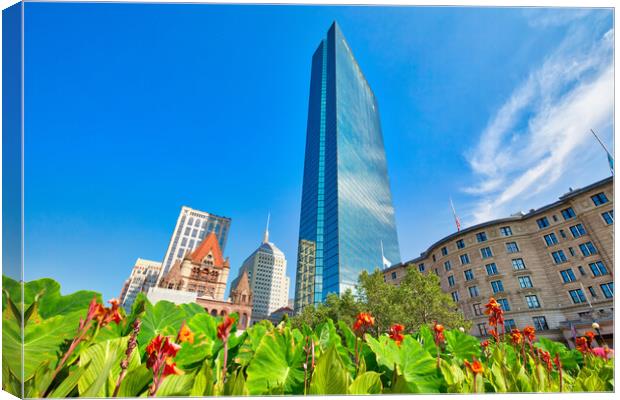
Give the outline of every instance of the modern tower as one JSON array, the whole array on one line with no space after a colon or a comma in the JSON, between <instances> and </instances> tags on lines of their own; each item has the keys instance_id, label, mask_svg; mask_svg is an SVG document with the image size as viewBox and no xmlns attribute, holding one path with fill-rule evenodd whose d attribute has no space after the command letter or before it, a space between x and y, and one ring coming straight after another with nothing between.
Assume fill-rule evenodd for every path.
<instances>
[{"instance_id":1,"label":"modern tower","mask_svg":"<svg viewBox=\"0 0 620 400\"><path fill-rule=\"evenodd\" d=\"M175 261L182 260L186 253L194 251L207 235L208 233L215 232L222 254L224 251L231 222L230 218L218 216L213 214L183 206L180 213L163 261L158 281L170 270Z\"/></svg>"},{"instance_id":2,"label":"modern tower","mask_svg":"<svg viewBox=\"0 0 620 400\"><path fill-rule=\"evenodd\" d=\"M305 305L321 303L329 293L339 294L356 284L360 272L384 267L388 263L399 263L400 256L385 153L376 99L338 25L334 22L319 45L312 58L299 239L295 300L295 311L299 312Z\"/></svg>"},{"instance_id":3,"label":"modern tower","mask_svg":"<svg viewBox=\"0 0 620 400\"><path fill-rule=\"evenodd\" d=\"M288 305L288 295L290 280L286 275L287 262L284 253L273 243L269 241L269 233L268 229L269 223L268 219L262 242L259 246L243 263L239 271L239 276L232 282L233 287L245 272L247 273L250 284L250 288L253 294L252 317L252 321L258 321L269 318L270 314Z\"/></svg>"}]
</instances>

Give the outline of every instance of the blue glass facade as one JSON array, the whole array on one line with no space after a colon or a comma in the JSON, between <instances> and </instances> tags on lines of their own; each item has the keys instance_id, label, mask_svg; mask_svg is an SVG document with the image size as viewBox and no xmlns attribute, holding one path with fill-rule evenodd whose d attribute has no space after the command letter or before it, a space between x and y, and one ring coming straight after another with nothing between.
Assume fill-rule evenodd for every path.
<instances>
[{"instance_id":1,"label":"blue glass facade","mask_svg":"<svg viewBox=\"0 0 620 400\"><path fill-rule=\"evenodd\" d=\"M383 267L383 256L392 263L400 262L400 256L378 108L375 97L338 26L335 22L313 55L310 88L303 183L295 301L295 307L298 312L303 306L322 302L329 293L342 293L346 288L354 286L362 270L372 270Z\"/></svg>"}]
</instances>

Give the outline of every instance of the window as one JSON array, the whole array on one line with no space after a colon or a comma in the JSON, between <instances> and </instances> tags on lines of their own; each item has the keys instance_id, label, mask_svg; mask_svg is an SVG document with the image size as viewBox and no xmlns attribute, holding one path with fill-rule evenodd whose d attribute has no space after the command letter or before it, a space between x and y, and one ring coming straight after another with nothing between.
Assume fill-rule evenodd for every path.
<instances>
[{"instance_id":1,"label":"window","mask_svg":"<svg viewBox=\"0 0 620 400\"><path fill-rule=\"evenodd\" d=\"M559 250L552 253L552 256L556 264L560 264L565 262L568 260L567 259L563 251L561 250Z\"/></svg>"},{"instance_id":2,"label":"window","mask_svg":"<svg viewBox=\"0 0 620 400\"><path fill-rule=\"evenodd\" d=\"M576 279L576 278L571 268L568 269L560 271L561 276L564 283L574 282Z\"/></svg>"},{"instance_id":3,"label":"window","mask_svg":"<svg viewBox=\"0 0 620 400\"><path fill-rule=\"evenodd\" d=\"M504 321L504 327L506 332L509 332L516 328L516 324L514 320L515 319L509 319Z\"/></svg>"},{"instance_id":4,"label":"window","mask_svg":"<svg viewBox=\"0 0 620 400\"><path fill-rule=\"evenodd\" d=\"M570 289L569 294L574 304L578 304L586 302L586 299L584 294L582 290L580 289L574 289L576 290L571 290Z\"/></svg>"},{"instance_id":5,"label":"window","mask_svg":"<svg viewBox=\"0 0 620 400\"><path fill-rule=\"evenodd\" d=\"M475 316L479 316L483 315L483 311L482 310L480 302L472 305L473 311Z\"/></svg>"},{"instance_id":6,"label":"window","mask_svg":"<svg viewBox=\"0 0 620 400\"><path fill-rule=\"evenodd\" d=\"M439 273L437 268L436 269L435 267L434 272L438 277L439 275Z\"/></svg>"},{"instance_id":7,"label":"window","mask_svg":"<svg viewBox=\"0 0 620 400\"><path fill-rule=\"evenodd\" d=\"M465 247L465 244L463 239L461 239L456 241L456 245L457 249L461 249Z\"/></svg>"},{"instance_id":8,"label":"window","mask_svg":"<svg viewBox=\"0 0 620 400\"><path fill-rule=\"evenodd\" d=\"M581 266L579 266L577 267L581 275L584 276L586 275L584 268Z\"/></svg>"},{"instance_id":9,"label":"window","mask_svg":"<svg viewBox=\"0 0 620 400\"><path fill-rule=\"evenodd\" d=\"M576 238L577 238L586 234L586 231L581 223L576 225L572 226L569 228L573 237Z\"/></svg>"},{"instance_id":10,"label":"window","mask_svg":"<svg viewBox=\"0 0 620 400\"><path fill-rule=\"evenodd\" d=\"M580 244L579 247L584 257L587 257L592 255L597 254L597 250L595 246L590 242L585 242L587 243Z\"/></svg>"},{"instance_id":11,"label":"window","mask_svg":"<svg viewBox=\"0 0 620 400\"><path fill-rule=\"evenodd\" d=\"M521 288L532 288L533 286L533 284L530 276L522 276L518 277L519 284Z\"/></svg>"},{"instance_id":12,"label":"window","mask_svg":"<svg viewBox=\"0 0 620 400\"><path fill-rule=\"evenodd\" d=\"M576 216L574 210L571 208L573 207L571 207L561 210L561 213L565 221L575 217Z\"/></svg>"},{"instance_id":13,"label":"window","mask_svg":"<svg viewBox=\"0 0 620 400\"><path fill-rule=\"evenodd\" d=\"M424 272L425 268L424 263L420 263L418 266L418 268L420 272Z\"/></svg>"},{"instance_id":14,"label":"window","mask_svg":"<svg viewBox=\"0 0 620 400\"><path fill-rule=\"evenodd\" d=\"M448 276L448 281L449 287L453 287L455 284L454 277L455 276L452 275Z\"/></svg>"},{"instance_id":15,"label":"window","mask_svg":"<svg viewBox=\"0 0 620 400\"><path fill-rule=\"evenodd\" d=\"M492 252L490 247L485 247L481 249L480 248L481 255L483 259L489 258L493 256Z\"/></svg>"},{"instance_id":16,"label":"window","mask_svg":"<svg viewBox=\"0 0 620 400\"><path fill-rule=\"evenodd\" d=\"M491 284L493 292L494 293L502 292L504 291L503 284L501 280L497 280L499 281L492 281Z\"/></svg>"},{"instance_id":17,"label":"window","mask_svg":"<svg viewBox=\"0 0 620 400\"><path fill-rule=\"evenodd\" d=\"M555 234L556 233L551 233L544 236L544 238L545 242L548 247L559 243L559 242Z\"/></svg>"},{"instance_id":18,"label":"window","mask_svg":"<svg viewBox=\"0 0 620 400\"><path fill-rule=\"evenodd\" d=\"M470 269L464 271L465 280L468 281L472 280L474 279L474 275L472 270Z\"/></svg>"},{"instance_id":19,"label":"window","mask_svg":"<svg viewBox=\"0 0 620 400\"><path fill-rule=\"evenodd\" d=\"M391 275L392 280L394 280L398 277L397 276L396 272L392 272Z\"/></svg>"},{"instance_id":20,"label":"window","mask_svg":"<svg viewBox=\"0 0 620 400\"><path fill-rule=\"evenodd\" d=\"M541 307L538 299L536 295L529 295L525 297L528 308L533 309L539 308Z\"/></svg>"},{"instance_id":21,"label":"window","mask_svg":"<svg viewBox=\"0 0 620 400\"><path fill-rule=\"evenodd\" d=\"M485 323L481 323L477 324L477 325L480 337L481 336L487 336L487 332L486 325Z\"/></svg>"},{"instance_id":22,"label":"window","mask_svg":"<svg viewBox=\"0 0 620 400\"><path fill-rule=\"evenodd\" d=\"M512 265L514 270L522 270L526 269L525 263L524 262L522 258L515 258L517 259L512 259Z\"/></svg>"},{"instance_id":23,"label":"window","mask_svg":"<svg viewBox=\"0 0 620 400\"><path fill-rule=\"evenodd\" d=\"M591 197L591 198L595 206L599 206L608 202L606 195L602 192L592 196Z\"/></svg>"},{"instance_id":24,"label":"window","mask_svg":"<svg viewBox=\"0 0 620 400\"><path fill-rule=\"evenodd\" d=\"M567 236L566 235L564 230L560 229L559 232L561 237L565 239L566 239Z\"/></svg>"},{"instance_id":25,"label":"window","mask_svg":"<svg viewBox=\"0 0 620 400\"><path fill-rule=\"evenodd\" d=\"M545 317L543 316L534 316L533 319L534 326L536 331L541 331L548 330L549 328Z\"/></svg>"},{"instance_id":26,"label":"window","mask_svg":"<svg viewBox=\"0 0 620 400\"><path fill-rule=\"evenodd\" d=\"M437 261L436 260L436 257L434 253L432 256L433 262Z\"/></svg>"},{"instance_id":27,"label":"window","mask_svg":"<svg viewBox=\"0 0 620 400\"><path fill-rule=\"evenodd\" d=\"M476 234L477 243L478 242L483 242L487 240L487 237L486 232L480 232Z\"/></svg>"},{"instance_id":28,"label":"window","mask_svg":"<svg viewBox=\"0 0 620 400\"><path fill-rule=\"evenodd\" d=\"M602 213L601 215L606 224L609 225L613 224L614 220L613 214L613 210Z\"/></svg>"},{"instance_id":29,"label":"window","mask_svg":"<svg viewBox=\"0 0 620 400\"><path fill-rule=\"evenodd\" d=\"M497 300L497 301L500 305L503 310L506 311L510 311L510 306L508 300L504 298L500 299Z\"/></svg>"},{"instance_id":30,"label":"window","mask_svg":"<svg viewBox=\"0 0 620 400\"><path fill-rule=\"evenodd\" d=\"M571 253L571 256L575 257L575 252L573 248L574 247L570 247L568 248L570 255Z\"/></svg>"},{"instance_id":31,"label":"window","mask_svg":"<svg viewBox=\"0 0 620 400\"><path fill-rule=\"evenodd\" d=\"M598 262L590 263L589 266L592 272L593 276L599 276L606 275L608 272L605 266L601 261L596 261Z\"/></svg>"},{"instance_id":32,"label":"window","mask_svg":"<svg viewBox=\"0 0 620 400\"><path fill-rule=\"evenodd\" d=\"M198 236L197 235L197 231L198 230L194 229L193 228L191 236L194 237Z\"/></svg>"},{"instance_id":33,"label":"window","mask_svg":"<svg viewBox=\"0 0 620 400\"><path fill-rule=\"evenodd\" d=\"M614 283L612 282L604 284L602 284L600 286L602 291L605 298L613 298L614 288Z\"/></svg>"},{"instance_id":34,"label":"window","mask_svg":"<svg viewBox=\"0 0 620 400\"><path fill-rule=\"evenodd\" d=\"M444 256L448 255L448 251L447 246L446 248L445 246L441 248L441 252L442 256Z\"/></svg>"},{"instance_id":35,"label":"window","mask_svg":"<svg viewBox=\"0 0 620 400\"><path fill-rule=\"evenodd\" d=\"M488 276L496 275L498 274L498 270L496 264L494 263L490 263L485 266L487 273Z\"/></svg>"},{"instance_id":36,"label":"window","mask_svg":"<svg viewBox=\"0 0 620 400\"><path fill-rule=\"evenodd\" d=\"M597 293L594 287L590 286L589 285L588 289L590 293L590 295L594 298L598 297L597 296Z\"/></svg>"},{"instance_id":37,"label":"window","mask_svg":"<svg viewBox=\"0 0 620 400\"><path fill-rule=\"evenodd\" d=\"M444 263L444 267L445 271L450 271L451 269L451 265L450 261L445 261Z\"/></svg>"},{"instance_id":38,"label":"window","mask_svg":"<svg viewBox=\"0 0 620 400\"><path fill-rule=\"evenodd\" d=\"M458 302L459 300L459 296L458 291L454 291L456 292L452 292L451 295L454 302Z\"/></svg>"},{"instance_id":39,"label":"window","mask_svg":"<svg viewBox=\"0 0 620 400\"><path fill-rule=\"evenodd\" d=\"M506 248L508 253L515 253L520 251L516 242L509 242L507 243L506 244Z\"/></svg>"},{"instance_id":40,"label":"window","mask_svg":"<svg viewBox=\"0 0 620 400\"><path fill-rule=\"evenodd\" d=\"M541 218L536 220L536 221L538 225L539 229L543 229L549 226L549 222L546 216Z\"/></svg>"},{"instance_id":41,"label":"window","mask_svg":"<svg viewBox=\"0 0 620 400\"><path fill-rule=\"evenodd\" d=\"M558 220L557 216L555 215L553 215L552 218L554 222L557 222Z\"/></svg>"},{"instance_id":42,"label":"window","mask_svg":"<svg viewBox=\"0 0 620 400\"><path fill-rule=\"evenodd\" d=\"M461 255L460 256L460 260L462 265L469 264L470 262L468 254L463 254Z\"/></svg>"},{"instance_id":43,"label":"window","mask_svg":"<svg viewBox=\"0 0 620 400\"><path fill-rule=\"evenodd\" d=\"M512 236L512 231L510 227L508 226L504 227L500 227L500 235L505 237Z\"/></svg>"},{"instance_id":44,"label":"window","mask_svg":"<svg viewBox=\"0 0 620 400\"><path fill-rule=\"evenodd\" d=\"M473 298L479 296L478 286L473 286L468 288L470 297Z\"/></svg>"}]
</instances>

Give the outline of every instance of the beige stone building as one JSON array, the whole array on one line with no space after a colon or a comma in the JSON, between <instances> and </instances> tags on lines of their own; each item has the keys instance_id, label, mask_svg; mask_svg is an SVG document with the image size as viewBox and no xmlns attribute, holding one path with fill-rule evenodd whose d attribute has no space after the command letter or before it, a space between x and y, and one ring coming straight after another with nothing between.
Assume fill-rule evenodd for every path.
<instances>
[{"instance_id":1,"label":"beige stone building","mask_svg":"<svg viewBox=\"0 0 620 400\"><path fill-rule=\"evenodd\" d=\"M560 197L558 201L538 209L470 227L437 241L417 258L384 270L386 282L397 284L405 273L405 268L416 268L425 273L435 273L440 277L442 289L451 295L466 317L473 322L471 334L487 337L490 329L483 311L489 297L494 297L503 305L507 329L529 325L536 327L539 335L566 341L573 346L573 335L582 335L595 320L600 324L602 333L609 345L613 343L614 248L613 243L613 178L611 177L580 189L572 190Z\"/></svg>"}]
</instances>

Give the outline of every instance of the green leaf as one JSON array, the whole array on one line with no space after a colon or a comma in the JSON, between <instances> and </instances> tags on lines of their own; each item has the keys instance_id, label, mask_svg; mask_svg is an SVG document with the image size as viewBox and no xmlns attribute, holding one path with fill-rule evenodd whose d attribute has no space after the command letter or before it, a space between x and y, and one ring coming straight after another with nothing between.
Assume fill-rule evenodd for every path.
<instances>
[{"instance_id":1,"label":"green leaf","mask_svg":"<svg viewBox=\"0 0 620 400\"><path fill-rule=\"evenodd\" d=\"M239 368L236 373L231 374L227 379L224 385L224 395L231 396L245 396L249 394L245 384L246 383L245 378L242 371Z\"/></svg>"},{"instance_id":2,"label":"green leaf","mask_svg":"<svg viewBox=\"0 0 620 400\"><path fill-rule=\"evenodd\" d=\"M55 398L60 398L67 397L71 392L77 385L79 380L86 370L85 368L74 366L76 367L71 368L67 377L50 393L48 397Z\"/></svg>"},{"instance_id":3,"label":"green leaf","mask_svg":"<svg viewBox=\"0 0 620 400\"><path fill-rule=\"evenodd\" d=\"M78 386L81 396L86 397L108 397L112 395L116 383L121 370L120 364L121 360L125 358L125 352L127 347L128 337L124 337L103 342L94 345L81 352L79 362L80 366L85 367L86 371L82 376L78 382ZM138 352L134 350L129 361L128 369L132 369L138 366L140 363ZM90 366L86 366L90 361Z\"/></svg>"},{"instance_id":4,"label":"green leaf","mask_svg":"<svg viewBox=\"0 0 620 400\"><path fill-rule=\"evenodd\" d=\"M146 368L146 365L142 364L128 370L128 371L120 386L119 390L118 397L138 397L147 391L152 381L152 371Z\"/></svg>"},{"instance_id":5,"label":"green leaf","mask_svg":"<svg viewBox=\"0 0 620 400\"><path fill-rule=\"evenodd\" d=\"M303 382L304 372L302 368L303 354L302 346L295 346L288 328L285 327L282 334L276 334L274 330L269 332L264 335L259 344L254 355L247 368L247 374L248 378L246 383L248 390L251 395L268 393L268 391L279 386L283 387L285 393L289 394L298 393L303 386Z\"/></svg>"},{"instance_id":6,"label":"green leaf","mask_svg":"<svg viewBox=\"0 0 620 400\"><path fill-rule=\"evenodd\" d=\"M346 394L349 386L350 377L336 349L336 345L331 345L320 357L312 374L312 379L310 385L310 394L316 395L339 394Z\"/></svg>"},{"instance_id":7,"label":"green leaf","mask_svg":"<svg viewBox=\"0 0 620 400\"><path fill-rule=\"evenodd\" d=\"M367 344L374 353L376 358L377 364L386 368L390 371L393 371L395 364L400 364L400 352L395 342L385 335L379 337L379 340L374 339L370 334L366 334L365 339ZM408 338L412 341L411 337Z\"/></svg>"},{"instance_id":8,"label":"green leaf","mask_svg":"<svg viewBox=\"0 0 620 400\"><path fill-rule=\"evenodd\" d=\"M170 375L164 378L162 383L159 388L156 394L157 397L174 396L188 396L192 388L194 378L194 374L186 374L184 375Z\"/></svg>"},{"instance_id":9,"label":"green leaf","mask_svg":"<svg viewBox=\"0 0 620 400\"><path fill-rule=\"evenodd\" d=\"M159 334L166 336L176 337L182 323L187 317L186 313L172 303L167 301L160 301L154 306L149 303L145 303L145 311L141 321L142 321L140 333L138 335L138 340L140 352L143 353L146 347L151 340Z\"/></svg>"},{"instance_id":10,"label":"green leaf","mask_svg":"<svg viewBox=\"0 0 620 400\"><path fill-rule=\"evenodd\" d=\"M205 361L202 367L195 376L193 386L190 392L190 396L211 396L214 394L213 391L214 381L213 370L208 361Z\"/></svg>"},{"instance_id":11,"label":"green leaf","mask_svg":"<svg viewBox=\"0 0 620 400\"><path fill-rule=\"evenodd\" d=\"M432 357L424 349L421 344L409 336L405 336L405 338L401 344L400 349L400 365L403 377L415 393L431 393L438 392L442 382L439 377L436 359Z\"/></svg>"},{"instance_id":12,"label":"green leaf","mask_svg":"<svg viewBox=\"0 0 620 400\"><path fill-rule=\"evenodd\" d=\"M382 390L382 385L380 377L382 375L376 372L370 371L360 374L356 378L349 387L348 393L360 395L361 394L381 394Z\"/></svg>"},{"instance_id":13,"label":"green leaf","mask_svg":"<svg viewBox=\"0 0 620 400\"><path fill-rule=\"evenodd\" d=\"M452 329L454 330L445 331L446 347L446 351L454 361L460 364L465 360L472 360L474 357L479 358L481 353L479 340L474 337L459 331L460 330Z\"/></svg>"}]
</instances>

